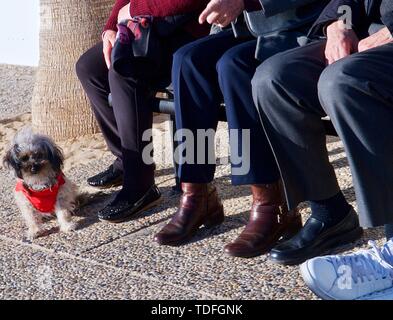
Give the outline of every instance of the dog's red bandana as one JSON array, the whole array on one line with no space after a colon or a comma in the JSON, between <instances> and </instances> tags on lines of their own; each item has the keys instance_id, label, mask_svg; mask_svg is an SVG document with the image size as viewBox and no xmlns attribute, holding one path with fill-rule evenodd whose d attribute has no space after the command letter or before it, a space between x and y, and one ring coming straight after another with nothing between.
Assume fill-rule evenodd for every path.
<instances>
[{"instance_id":1,"label":"dog's red bandana","mask_svg":"<svg viewBox=\"0 0 393 320\"><path fill-rule=\"evenodd\" d=\"M60 186L64 185L65 181L62 173L58 175L56 184L49 188L38 191L32 190L25 186L22 180L18 180L16 185L15 190L23 193L33 206L37 210L42 213L50 213L54 212L57 197Z\"/></svg>"}]
</instances>

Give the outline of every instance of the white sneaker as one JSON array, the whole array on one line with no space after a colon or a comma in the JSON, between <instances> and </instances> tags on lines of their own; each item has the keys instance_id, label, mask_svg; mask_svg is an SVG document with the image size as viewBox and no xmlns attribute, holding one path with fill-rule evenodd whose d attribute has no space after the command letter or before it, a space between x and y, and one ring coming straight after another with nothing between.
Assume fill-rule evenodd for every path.
<instances>
[{"instance_id":1,"label":"white sneaker","mask_svg":"<svg viewBox=\"0 0 393 320\"><path fill-rule=\"evenodd\" d=\"M384 297L389 297L393 298L393 290L386 289L393 289L393 240L389 240L380 250L373 241L368 242L372 248L369 250L362 250L353 254L343 255L335 255L315 258L307 261L300 266L300 270L303 278L309 288L319 297L326 300L353 300L371 297L377 293Z\"/></svg>"}]
</instances>

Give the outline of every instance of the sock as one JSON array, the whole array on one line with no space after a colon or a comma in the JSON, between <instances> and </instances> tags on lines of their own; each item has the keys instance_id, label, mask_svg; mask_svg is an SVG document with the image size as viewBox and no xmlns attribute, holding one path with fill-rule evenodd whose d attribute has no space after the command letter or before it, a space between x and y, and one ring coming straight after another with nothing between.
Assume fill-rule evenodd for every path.
<instances>
[{"instance_id":1,"label":"sock","mask_svg":"<svg viewBox=\"0 0 393 320\"><path fill-rule=\"evenodd\" d=\"M385 234L388 241L391 239L393 239L393 224L386 224L385 227Z\"/></svg>"},{"instance_id":2,"label":"sock","mask_svg":"<svg viewBox=\"0 0 393 320\"><path fill-rule=\"evenodd\" d=\"M344 196L341 191L334 196L328 199L317 201L309 201L310 206L312 211L312 217L327 224L329 226L333 226L343 220L349 212L351 207L346 200Z\"/></svg>"}]
</instances>

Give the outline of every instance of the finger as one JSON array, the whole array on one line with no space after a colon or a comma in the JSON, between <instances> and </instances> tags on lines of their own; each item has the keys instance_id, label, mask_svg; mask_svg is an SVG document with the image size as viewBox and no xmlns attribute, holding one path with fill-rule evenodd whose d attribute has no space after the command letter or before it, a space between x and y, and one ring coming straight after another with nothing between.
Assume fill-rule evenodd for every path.
<instances>
[{"instance_id":1,"label":"finger","mask_svg":"<svg viewBox=\"0 0 393 320\"><path fill-rule=\"evenodd\" d=\"M360 42L358 46L358 52L362 52L367 50L367 46L364 42Z\"/></svg>"},{"instance_id":2,"label":"finger","mask_svg":"<svg viewBox=\"0 0 393 320\"><path fill-rule=\"evenodd\" d=\"M328 64L329 65L333 64L335 61L335 60L331 53L329 51L326 55L326 59Z\"/></svg>"},{"instance_id":3,"label":"finger","mask_svg":"<svg viewBox=\"0 0 393 320\"><path fill-rule=\"evenodd\" d=\"M385 44L389 44L393 42L393 38L389 39L388 39L383 43Z\"/></svg>"},{"instance_id":4,"label":"finger","mask_svg":"<svg viewBox=\"0 0 393 320\"><path fill-rule=\"evenodd\" d=\"M213 22L216 24L221 27L225 27L229 25L232 21L229 16L225 14L226 15L220 15L216 22Z\"/></svg>"},{"instance_id":5,"label":"finger","mask_svg":"<svg viewBox=\"0 0 393 320\"><path fill-rule=\"evenodd\" d=\"M329 52L328 47L325 51L325 59L327 64L330 65L331 63L331 59L330 50Z\"/></svg>"},{"instance_id":6,"label":"finger","mask_svg":"<svg viewBox=\"0 0 393 320\"><path fill-rule=\"evenodd\" d=\"M376 48L374 47L380 46L385 44L385 43L384 39L380 38L370 38L369 41L365 41L364 44L367 49Z\"/></svg>"},{"instance_id":7,"label":"finger","mask_svg":"<svg viewBox=\"0 0 393 320\"><path fill-rule=\"evenodd\" d=\"M224 28L228 26L233 20L231 18L227 17L222 21L220 22L220 26Z\"/></svg>"},{"instance_id":8,"label":"finger","mask_svg":"<svg viewBox=\"0 0 393 320\"><path fill-rule=\"evenodd\" d=\"M359 52L361 52L380 46L381 46L389 43L393 41L387 37L378 37L370 36L364 40L360 41L358 47Z\"/></svg>"},{"instance_id":9,"label":"finger","mask_svg":"<svg viewBox=\"0 0 393 320\"><path fill-rule=\"evenodd\" d=\"M209 3L202 13L200 14L199 19L199 23L202 24L206 22L207 17L211 14L213 10L213 6L212 3Z\"/></svg>"},{"instance_id":10,"label":"finger","mask_svg":"<svg viewBox=\"0 0 393 320\"><path fill-rule=\"evenodd\" d=\"M199 19L199 23L201 24L205 23L207 18L210 13L210 9L209 11L207 7L200 15L198 21Z\"/></svg>"},{"instance_id":11,"label":"finger","mask_svg":"<svg viewBox=\"0 0 393 320\"><path fill-rule=\"evenodd\" d=\"M210 24L219 24L221 19L222 19L219 13L215 12L213 12L207 17L206 21Z\"/></svg>"},{"instance_id":12,"label":"finger","mask_svg":"<svg viewBox=\"0 0 393 320\"><path fill-rule=\"evenodd\" d=\"M329 65L335 62L337 57L336 51L336 47L332 46L327 46L326 48L325 55Z\"/></svg>"},{"instance_id":13,"label":"finger","mask_svg":"<svg viewBox=\"0 0 393 320\"><path fill-rule=\"evenodd\" d=\"M106 64L108 69L110 69L111 63L111 55L112 47L107 45L104 49L104 56Z\"/></svg>"},{"instance_id":14,"label":"finger","mask_svg":"<svg viewBox=\"0 0 393 320\"><path fill-rule=\"evenodd\" d=\"M361 52L365 51L368 46L368 42L364 40L363 40L359 42L358 47L358 51Z\"/></svg>"},{"instance_id":15,"label":"finger","mask_svg":"<svg viewBox=\"0 0 393 320\"><path fill-rule=\"evenodd\" d=\"M225 22L215 23L215 24L221 28L223 28L227 27L230 23L230 22L223 21Z\"/></svg>"},{"instance_id":16,"label":"finger","mask_svg":"<svg viewBox=\"0 0 393 320\"><path fill-rule=\"evenodd\" d=\"M112 49L114 46L116 41L116 37L112 37L109 39Z\"/></svg>"}]
</instances>

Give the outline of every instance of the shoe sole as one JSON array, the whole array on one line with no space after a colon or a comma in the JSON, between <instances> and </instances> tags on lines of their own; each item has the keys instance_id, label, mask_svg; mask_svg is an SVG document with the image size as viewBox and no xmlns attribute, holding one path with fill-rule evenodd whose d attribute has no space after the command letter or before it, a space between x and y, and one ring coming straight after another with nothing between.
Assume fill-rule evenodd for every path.
<instances>
[{"instance_id":1,"label":"shoe sole","mask_svg":"<svg viewBox=\"0 0 393 320\"><path fill-rule=\"evenodd\" d=\"M240 255L233 254L226 252L225 252L228 256L236 258L250 259L253 258L267 254L274 246L274 245L264 250L259 250L255 252L245 255Z\"/></svg>"},{"instance_id":2,"label":"shoe sole","mask_svg":"<svg viewBox=\"0 0 393 320\"><path fill-rule=\"evenodd\" d=\"M182 239L176 241L170 242L161 243L156 241L158 244L163 246L178 247L184 245L188 243L195 237L199 230L199 227L198 229ZM212 221L203 223L202 225L203 225L208 229L212 229L220 225L224 222L225 218L223 215L221 219L217 219ZM223 206L222 209L223 211Z\"/></svg>"},{"instance_id":3,"label":"shoe sole","mask_svg":"<svg viewBox=\"0 0 393 320\"><path fill-rule=\"evenodd\" d=\"M162 197L161 195L158 199L150 203L133 214L123 219L111 220L107 220L99 218L99 220L103 222L116 224L120 223L127 222L136 218L139 214L152 208L156 206L162 202Z\"/></svg>"},{"instance_id":4,"label":"shoe sole","mask_svg":"<svg viewBox=\"0 0 393 320\"><path fill-rule=\"evenodd\" d=\"M232 254L226 251L225 252L227 255L232 257L239 258L249 259L264 255L269 253L272 248L279 242L280 238L276 239L278 240L273 241L271 245L259 248L260 249L255 249L255 250L247 254L241 254L235 255L237 254Z\"/></svg>"},{"instance_id":5,"label":"shoe sole","mask_svg":"<svg viewBox=\"0 0 393 320\"><path fill-rule=\"evenodd\" d=\"M289 239L299 232L302 227L302 225L291 224L291 228L282 228L277 234L277 235L270 245L268 246L259 247L259 249L255 249L255 250L247 254L237 254L239 255L229 253L225 251L225 253L229 256L239 258L249 259L268 254L274 246L278 243Z\"/></svg>"},{"instance_id":6,"label":"shoe sole","mask_svg":"<svg viewBox=\"0 0 393 320\"><path fill-rule=\"evenodd\" d=\"M118 187L123 185L123 181L120 182L116 183L114 183L109 185L101 186L96 186L88 184L89 186L100 190L104 190L113 188Z\"/></svg>"},{"instance_id":7,"label":"shoe sole","mask_svg":"<svg viewBox=\"0 0 393 320\"><path fill-rule=\"evenodd\" d=\"M307 256L297 259L277 259L270 256L269 259L271 262L282 265L289 265L287 266L299 265L310 259L318 256L322 256L330 254L337 251L341 247L349 244L354 242L360 238L363 233L363 228L359 227L355 229L339 237L340 238L334 237L328 239L323 243L319 246L319 250L315 249L313 254L312 252Z\"/></svg>"},{"instance_id":8,"label":"shoe sole","mask_svg":"<svg viewBox=\"0 0 393 320\"><path fill-rule=\"evenodd\" d=\"M371 294L357 298L356 300L368 301L373 300L380 300L378 301L385 300L393 300L393 287L387 289L375 292Z\"/></svg>"},{"instance_id":9,"label":"shoe sole","mask_svg":"<svg viewBox=\"0 0 393 320\"><path fill-rule=\"evenodd\" d=\"M189 238L190 237L185 238L175 242L168 242L162 243L155 241L158 245L163 246L175 247L179 247L186 244L192 239L195 234L193 236Z\"/></svg>"}]
</instances>

